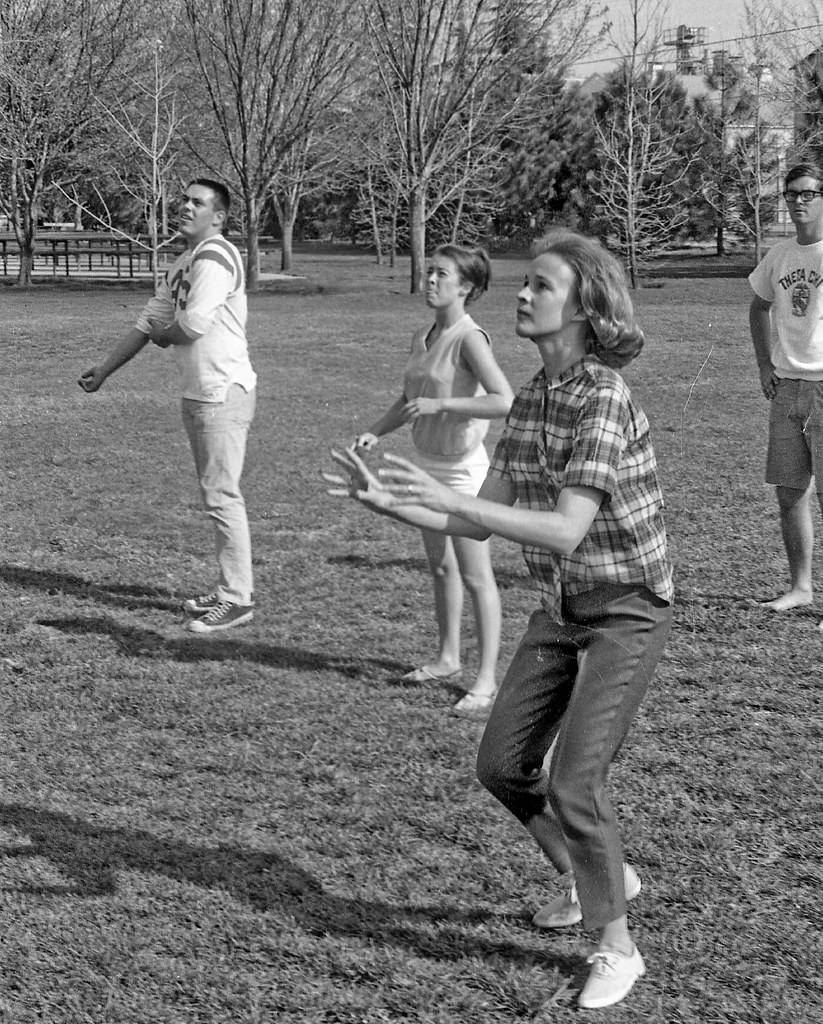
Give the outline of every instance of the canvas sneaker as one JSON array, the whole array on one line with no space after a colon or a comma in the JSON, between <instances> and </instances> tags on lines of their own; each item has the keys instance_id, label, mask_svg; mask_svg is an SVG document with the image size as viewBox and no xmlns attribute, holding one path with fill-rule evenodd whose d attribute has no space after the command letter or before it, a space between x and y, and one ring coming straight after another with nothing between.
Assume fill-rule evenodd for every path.
<instances>
[{"instance_id":1,"label":"canvas sneaker","mask_svg":"<svg viewBox=\"0 0 823 1024\"><path fill-rule=\"evenodd\" d=\"M199 618L192 619L187 625L187 630L198 633L207 633L227 629L244 624L252 620L253 616L253 606L245 606L226 601L221 601Z\"/></svg>"},{"instance_id":2,"label":"canvas sneaker","mask_svg":"<svg viewBox=\"0 0 823 1024\"><path fill-rule=\"evenodd\" d=\"M578 898L575 881L573 880L567 891L562 894L536 912L532 919L532 923L539 928L548 929L557 929L571 926L581 922L583 917ZM626 900L632 900L639 895L642 885L639 875L629 864L623 864Z\"/></svg>"},{"instance_id":3,"label":"canvas sneaker","mask_svg":"<svg viewBox=\"0 0 823 1024\"><path fill-rule=\"evenodd\" d=\"M646 973L646 966L636 945L631 955L608 950L595 952L586 961L592 965L589 976L578 998L578 1004L581 1008L594 1009L609 1006L622 1000L630 991L636 981Z\"/></svg>"},{"instance_id":4,"label":"canvas sneaker","mask_svg":"<svg viewBox=\"0 0 823 1024\"><path fill-rule=\"evenodd\" d=\"M193 597L188 599L183 602L183 608L186 613L197 615L202 615L214 608L220 601L218 594L215 592L207 594Z\"/></svg>"}]
</instances>

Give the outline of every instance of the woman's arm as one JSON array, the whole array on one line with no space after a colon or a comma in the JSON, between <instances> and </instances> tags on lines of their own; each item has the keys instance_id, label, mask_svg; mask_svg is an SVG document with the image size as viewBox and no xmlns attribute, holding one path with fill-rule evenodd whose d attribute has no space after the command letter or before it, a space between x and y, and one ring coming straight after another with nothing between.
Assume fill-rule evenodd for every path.
<instances>
[{"instance_id":1,"label":"woman's arm","mask_svg":"<svg viewBox=\"0 0 823 1024\"><path fill-rule=\"evenodd\" d=\"M480 330L473 330L463 339L460 356L486 391L486 395L458 397L428 398L417 398L408 402L405 408L407 421L415 419L420 415L431 415L440 412L450 412L477 419L493 419L505 417L510 409L514 396L507 379L494 358L488 340Z\"/></svg>"},{"instance_id":2,"label":"woman's arm","mask_svg":"<svg viewBox=\"0 0 823 1024\"><path fill-rule=\"evenodd\" d=\"M332 453L335 460L349 473L349 486L346 490L334 489L329 492L339 496L348 494L375 511L424 529L483 540L494 534L523 545L535 546L561 554L568 554L576 549L590 528L605 496L599 489L586 487L563 488L553 512L514 507L515 495L513 485L498 477L487 477L477 497L456 492L435 480L406 459L388 454L384 457L391 467L382 469L376 478L350 448L344 453ZM324 475L330 483L343 483L342 478Z\"/></svg>"},{"instance_id":3,"label":"woman's arm","mask_svg":"<svg viewBox=\"0 0 823 1024\"><path fill-rule=\"evenodd\" d=\"M405 395L401 395L383 415L366 431L358 436L355 441L355 448L369 450L375 447L380 437L392 432L404 424L407 420L404 414L406 403Z\"/></svg>"}]
</instances>

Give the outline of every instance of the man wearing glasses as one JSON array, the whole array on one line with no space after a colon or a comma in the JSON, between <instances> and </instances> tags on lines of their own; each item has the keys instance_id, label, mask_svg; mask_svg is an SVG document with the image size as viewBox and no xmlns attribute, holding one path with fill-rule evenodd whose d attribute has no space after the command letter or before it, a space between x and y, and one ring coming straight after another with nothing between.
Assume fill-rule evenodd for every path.
<instances>
[{"instance_id":1,"label":"man wearing glasses","mask_svg":"<svg viewBox=\"0 0 823 1024\"><path fill-rule=\"evenodd\" d=\"M766 607L778 612L811 604L813 531L810 501L813 477L817 480L818 499L823 507L823 288L823 170L815 164L799 164L787 171L784 196L797 236L774 245L748 278L754 294L748 317L764 395L771 402L766 482L775 485L783 539L789 563L791 585L787 592L765 603Z\"/></svg>"}]
</instances>

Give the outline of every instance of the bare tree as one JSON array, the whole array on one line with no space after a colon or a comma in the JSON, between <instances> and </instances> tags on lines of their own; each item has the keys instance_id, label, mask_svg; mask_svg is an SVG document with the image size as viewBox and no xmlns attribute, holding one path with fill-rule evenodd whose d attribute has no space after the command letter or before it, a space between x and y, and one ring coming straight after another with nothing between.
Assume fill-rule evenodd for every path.
<instances>
[{"instance_id":1,"label":"bare tree","mask_svg":"<svg viewBox=\"0 0 823 1024\"><path fill-rule=\"evenodd\" d=\"M255 289L258 278L258 240L262 209L290 153L310 137L345 88L359 48L351 16L355 0L314 0L309 5L296 0L183 0L200 77L192 82L192 87L206 90L217 135L190 137L190 145L206 164L214 167L215 153L222 153L242 196L249 289Z\"/></svg>"},{"instance_id":2,"label":"bare tree","mask_svg":"<svg viewBox=\"0 0 823 1024\"><path fill-rule=\"evenodd\" d=\"M55 182L71 180L73 164L99 127L102 115L95 98L109 94L130 73L135 57L135 18L139 10L132 0L62 0L61 4L46 0L3 0L0 10L0 209L8 218L17 239L21 255L18 283L31 283L38 224L44 197Z\"/></svg>"},{"instance_id":3,"label":"bare tree","mask_svg":"<svg viewBox=\"0 0 823 1024\"><path fill-rule=\"evenodd\" d=\"M152 43L152 61L148 78L132 78L132 96L129 102L120 99L111 104L97 100L117 134L115 140L107 139L106 151L108 167L120 191L134 200L142 210L142 225L146 230L148 240L138 231L129 232L116 223L102 189L95 181L90 189L96 198L95 209L81 197L76 181L69 187L56 183L57 189L90 219L113 234L134 244L149 253L155 288L160 278L159 254L167 229L167 207L170 176L178 154L176 145L183 118L178 114L173 75L164 68L162 40L156 39Z\"/></svg>"},{"instance_id":4,"label":"bare tree","mask_svg":"<svg viewBox=\"0 0 823 1024\"><path fill-rule=\"evenodd\" d=\"M411 292L421 291L427 223L440 206L459 197L481 172L483 162L495 157L501 134L514 124L540 90L545 73L570 61L586 42L595 7L586 0L502 0L362 0L379 88L379 99L388 116L406 181L411 255ZM506 90L505 83L525 67L517 89Z\"/></svg>"},{"instance_id":5,"label":"bare tree","mask_svg":"<svg viewBox=\"0 0 823 1024\"><path fill-rule=\"evenodd\" d=\"M327 133L321 126L300 138L286 155L275 177L271 191L271 198L281 232L281 271L288 272L292 269L294 229L302 200L322 190L329 182L337 167L337 155L334 145L334 133L330 125Z\"/></svg>"},{"instance_id":6,"label":"bare tree","mask_svg":"<svg viewBox=\"0 0 823 1024\"><path fill-rule=\"evenodd\" d=\"M631 0L631 35L626 56L614 80L615 88L608 103L598 114L595 125L600 159L600 169L592 188L601 206L605 221L614 233L625 259L632 287L637 287L642 266L648 258L667 246L688 218L688 210L676 201L676 188L686 178L694 156L684 154L678 146L678 131L685 131L685 125L676 126L669 119L664 130L661 119L672 98L672 78L655 66L661 5L643 0Z\"/></svg>"}]
</instances>

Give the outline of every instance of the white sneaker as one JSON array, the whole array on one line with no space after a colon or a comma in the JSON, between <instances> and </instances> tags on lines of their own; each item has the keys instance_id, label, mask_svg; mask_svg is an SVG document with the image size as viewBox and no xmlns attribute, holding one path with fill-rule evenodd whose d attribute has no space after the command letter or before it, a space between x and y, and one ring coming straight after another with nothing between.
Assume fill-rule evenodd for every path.
<instances>
[{"instance_id":1,"label":"white sneaker","mask_svg":"<svg viewBox=\"0 0 823 1024\"><path fill-rule=\"evenodd\" d=\"M573 879L568 890L543 907L534 914L532 922L536 927L544 929L556 929L568 927L581 922L583 917L577 894L576 884ZM642 887L641 879L635 870L628 864L623 864L626 899L631 900L638 896Z\"/></svg>"},{"instance_id":2,"label":"white sneaker","mask_svg":"<svg viewBox=\"0 0 823 1024\"><path fill-rule=\"evenodd\" d=\"M622 1000L630 991L636 981L646 973L645 964L639 951L635 945L632 955L627 955L608 950L596 952L586 959L592 966L588 979L578 998L578 1005L582 1008L594 1009L609 1006Z\"/></svg>"}]
</instances>

